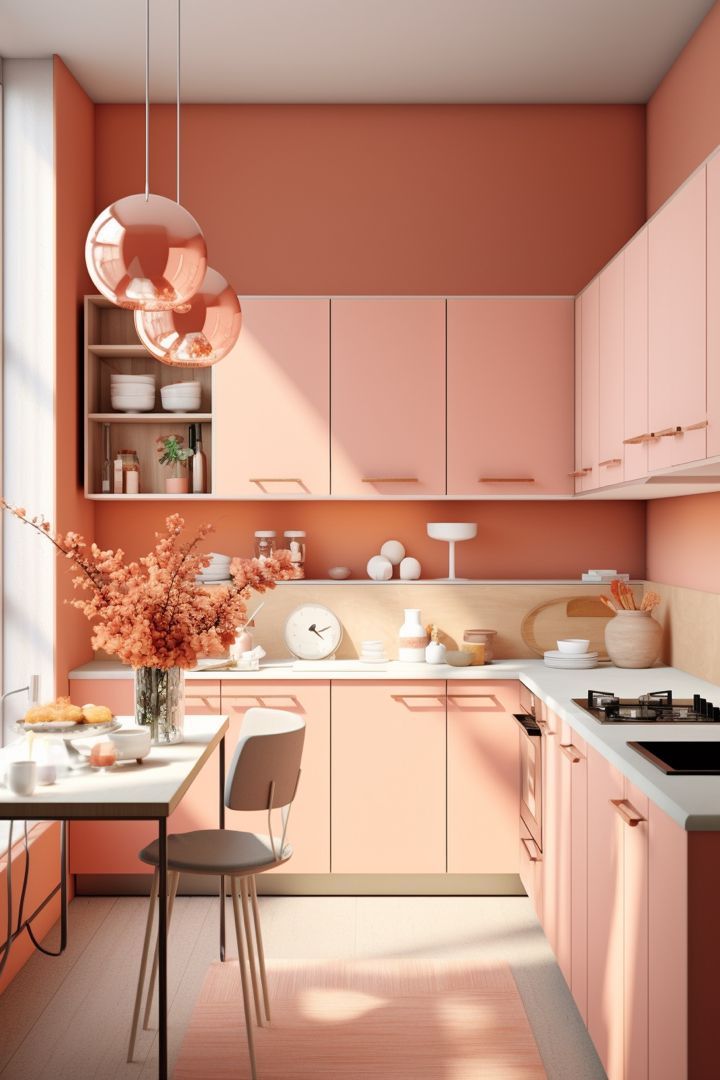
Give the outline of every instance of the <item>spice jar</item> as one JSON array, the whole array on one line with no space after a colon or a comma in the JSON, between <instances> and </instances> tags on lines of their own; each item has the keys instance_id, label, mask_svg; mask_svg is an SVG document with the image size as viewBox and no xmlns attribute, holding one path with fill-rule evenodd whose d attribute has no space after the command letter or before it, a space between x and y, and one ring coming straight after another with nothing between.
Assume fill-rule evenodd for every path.
<instances>
[{"instance_id":1,"label":"spice jar","mask_svg":"<svg viewBox=\"0 0 720 1080\"><path fill-rule=\"evenodd\" d=\"M259 530L255 532L255 557L260 560L264 560L271 557L275 550L276 532L272 530Z\"/></svg>"},{"instance_id":2,"label":"spice jar","mask_svg":"<svg viewBox=\"0 0 720 1080\"><path fill-rule=\"evenodd\" d=\"M132 449L120 449L114 461L114 494L138 494L140 490L140 466L137 452Z\"/></svg>"},{"instance_id":3,"label":"spice jar","mask_svg":"<svg viewBox=\"0 0 720 1080\"><path fill-rule=\"evenodd\" d=\"M301 577L304 576L304 568L306 549L305 541L306 537L305 531L297 530L285 530L284 537L287 541L287 547L290 552L291 563Z\"/></svg>"},{"instance_id":4,"label":"spice jar","mask_svg":"<svg viewBox=\"0 0 720 1080\"><path fill-rule=\"evenodd\" d=\"M484 660L478 660L477 663L490 663L493 659L493 646L497 631L492 629L468 629L464 631L463 640L463 647L480 644L484 645ZM473 652L469 648L464 651Z\"/></svg>"}]
</instances>

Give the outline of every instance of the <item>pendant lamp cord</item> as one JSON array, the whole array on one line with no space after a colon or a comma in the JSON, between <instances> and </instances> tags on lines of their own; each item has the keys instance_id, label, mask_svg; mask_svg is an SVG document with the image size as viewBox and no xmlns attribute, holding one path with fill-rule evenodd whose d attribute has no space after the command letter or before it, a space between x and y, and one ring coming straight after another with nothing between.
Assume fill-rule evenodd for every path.
<instances>
[{"instance_id":1,"label":"pendant lamp cord","mask_svg":"<svg viewBox=\"0 0 720 1080\"><path fill-rule=\"evenodd\" d=\"M176 200L179 205L180 202L180 117L181 85L180 81L181 75L181 0L177 0L177 39L176 62Z\"/></svg>"},{"instance_id":2,"label":"pendant lamp cord","mask_svg":"<svg viewBox=\"0 0 720 1080\"><path fill-rule=\"evenodd\" d=\"M150 106L149 95L149 75L150 53L150 0L146 0L145 39L145 200L149 201L149 166L150 144L149 111Z\"/></svg>"}]
</instances>

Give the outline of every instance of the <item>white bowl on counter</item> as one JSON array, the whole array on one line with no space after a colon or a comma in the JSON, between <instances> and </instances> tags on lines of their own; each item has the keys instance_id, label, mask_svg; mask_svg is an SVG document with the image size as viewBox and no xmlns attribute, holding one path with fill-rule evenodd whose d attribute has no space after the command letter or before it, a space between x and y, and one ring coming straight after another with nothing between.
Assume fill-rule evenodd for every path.
<instances>
[{"instance_id":1,"label":"white bowl on counter","mask_svg":"<svg viewBox=\"0 0 720 1080\"><path fill-rule=\"evenodd\" d=\"M568 655L583 655L587 653L589 649L590 643L589 639L559 639L557 642L557 648L560 653Z\"/></svg>"}]
</instances>

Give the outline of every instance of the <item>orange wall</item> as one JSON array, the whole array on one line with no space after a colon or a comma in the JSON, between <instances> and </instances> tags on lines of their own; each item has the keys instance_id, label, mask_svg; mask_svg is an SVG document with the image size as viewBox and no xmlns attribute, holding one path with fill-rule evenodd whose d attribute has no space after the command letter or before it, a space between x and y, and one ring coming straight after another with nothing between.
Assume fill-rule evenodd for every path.
<instances>
[{"instance_id":1,"label":"orange wall","mask_svg":"<svg viewBox=\"0 0 720 1080\"><path fill-rule=\"evenodd\" d=\"M720 533L720 492L649 502L647 514L647 578L659 582L720 593L720 561L718 557L718 537Z\"/></svg>"},{"instance_id":2,"label":"orange wall","mask_svg":"<svg viewBox=\"0 0 720 1080\"><path fill-rule=\"evenodd\" d=\"M60 59L54 57L54 80L56 203L56 385L57 453L55 520L60 531L74 530L90 537L94 531L94 506L83 498L82 457L80 449L83 445L82 426L81 320L79 315L83 294L93 291L84 264L84 238L94 214L94 106ZM56 670L57 692L66 692L68 670L87 659L89 647L89 628L64 606L73 591L66 564L57 561Z\"/></svg>"},{"instance_id":3,"label":"orange wall","mask_svg":"<svg viewBox=\"0 0 720 1080\"><path fill-rule=\"evenodd\" d=\"M643 222L645 201L643 106L269 106L209 105L184 108L182 135L182 200L204 226L213 264L244 294L445 294L518 293L575 294ZM117 197L142 190L144 179L144 123L142 106L100 105L96 108L96 205L98 210ZM170 105L152 109L151 189L174 197L175 173L175 111Z\"/></svg>"},{"instance_id":4,"label":"orange wall","mask_svg":"<svg viewBox=\"0 0 720 1080\"><path fill-rule=\"evenodd\" d=\"M475 578L574 578L590 566L617 568L640 578L644 573L644 504L631 502L484 502L325 502L215 503L177 506L190 526L211 520L218 529L208 540L208 549L230 554L251 555L254 529L307 529L307 577L326 577L329 566L350 565L354 576L366 577L365 564L386 539L399 539L423 565L423 578L447 575L447 545L427 538L425 524L436 519L478 522L478 539L457 546L457 573ZM166 504L107 504L99 508L96 538L101 547L117 546L119 536L128 554L134 557L149 549L169 510Z\"/></svg>"},{"instance_id":5,"label":"orange wall","mask_svg":"<svg viewBox=\"0 0 720 1080\"><path fill-rule=\"evenodd\" d=\"M648 217L660 206L689 174L720 142L720 4L716 3L671 68L648 103L647 110L647 205Z\"/></svg>"}]
</instances>

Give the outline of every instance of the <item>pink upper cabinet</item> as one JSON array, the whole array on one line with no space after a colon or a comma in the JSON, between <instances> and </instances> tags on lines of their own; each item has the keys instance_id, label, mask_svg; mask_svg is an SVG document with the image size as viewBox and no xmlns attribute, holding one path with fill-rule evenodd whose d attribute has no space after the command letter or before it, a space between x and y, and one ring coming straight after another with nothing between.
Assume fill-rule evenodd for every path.
<instances>
[{"instance_id":1,"label":"pink upper cabinet","mask_svg":"<svg viewBox=\"0 0 720 1080\"><path fill-rule=\"evenodd\" d=\"M447 300L448 494L458 496L509 494L572 494L573 438L570 420L573 406L573 300L560 298L480 298Z\"/></svg>"},{"instance_id":2,"label":"pink upper cabinet","mask_svg":"<svg viewBox=\"0 0 720 1080\"><path fill-rule=\"evenodd\" d=\"M580 459L578 470L583 474L579 478L581 491L595 490L599 484L599 331L599 279L595 278L581 295L581 316L580 339L581 346L580 375L581 420Z\"/></svg>"},{"instance_id":3,"label":"pink upper cabinet","mask_svg":"<svg viewBox=\"0 0 720 1080\"><path fill-rule=\"evenodd\" d=\"M582 464L582 296L577 296L574 303L574 347L575 351L574 366L574 466L573 475L574 485L573 489L576 494L582 491L584 475Z\"/></svg>"},{"instance_id":4,"label":"pink upper cabinet","mask_svg":"<svg viewBox=\"0 0 720 1080\"><path fill-rule=\"evenodd\" d=\"M707 457L720 456L720 312L718 301L720 294L720 154L716 154L707 165L707 401L709 425L707 431Z\"/></svg>"},{"instance_id":5,"label":"pink upper cabinet","mask_svg":"<svg viewBox=\"0 0 720 1080\"><path fill-rule=\"evenodd\" d=\"M331 491L335 496L429 496L445 494L445 300L439 299L391 298L383 299L332 299L331 353L332 357L332 390Z\"/></svg>"},{"instance_id":6,"label":"pink upper cabinet","mask_svg":"<svg viewBox=\"0 0 720 1080\"><path fill-rule=\"evenodd\" d=\"M649 444L649 467L654 470L706 457L706 171L703 167L691 178L649 224L649 427L656 436Z\"/></svg>"},{"instance_id":7,"label":"pink upper cabinet","mask_svg":"<svg viewBox=\"0 0 720 1080\"><path fill-rule=\"evenodd\" d=\"M648 231L645 227L625 248L624 306L625 316L624 421L623 435L624 449L624 480L644 478L648 471L649 422L648 417Z\"/></svg>"},{"instance_id":8,"label":"pink upper cabinet","mask_svg":"<svg viewBox=\"0 0 720 1080\"><path fill-rule=\"evenodd\" d=\"M620 253L599 275L599 397L598 426L598 485L602 487L623 481L624 391L624 284L625 273L624 254Z\"/></svg>"},{"instance_id":9,"label":"pink upper cabinet","mask_svg":"<svg viewBox=\"0 0 720 1080\"><path fill-rule=\"evenodd\" d=\"M329 300L268 298L242 300L243 328L234 351L214 368L213 407L215 494L226 497L240 496L329 495Z\"/></svg>"}]
</instances>

